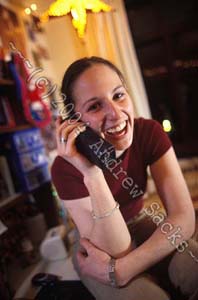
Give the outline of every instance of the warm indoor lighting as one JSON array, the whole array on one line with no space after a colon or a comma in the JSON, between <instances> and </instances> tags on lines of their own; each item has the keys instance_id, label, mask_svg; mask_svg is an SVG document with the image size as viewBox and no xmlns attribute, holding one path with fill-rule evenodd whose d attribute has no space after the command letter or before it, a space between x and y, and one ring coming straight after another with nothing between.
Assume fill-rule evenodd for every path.
<instances>
[{"instance_id":1,"label":"warm indoor lighting","mask_svg":"<svg viewBox=\"0 0 198 300\"><path fill-rule=\"evenodd\" d=\"M69 13L71 13L72 17L72 22L73 26L77 29L78 34L81 39L84 35L86 24L87 17L87 13L86 10L91 10L91 11L96 13L101 11L105 11L106 12L111 10L111 6L108 5L102 1L98 0L57 0L56 2L52 3L47 11L41 16L41 20L44 21L48 21L49 17L52 16L57 16L55 17L63 16Z\"/></svg>"},{"instance_id":2,"label":"warm indoor lighting","mask_svg":"<svg viewBox=\"0 0 198 300\"><path fill-rule=\"evenodd\" d=\"M172 129L171 122L169 120L165 119L165 121L164 119L162 123L164 131L166 132L170 132Z\"/></svg>"},{"instance_id":3,"label":"warm indoor lighting","mask_svg":"<svg viewBox=\"0 0 198 300\"><path fill-rule=\"evenodd\" d=\"M31 9L29 8L25 8L25 10L24 10L27 15L30 15L31 13Z\"/></svg>"},{"instance_id":4,"label":"warm indoor lighting","mask_svg":"<svg viewBox=\"0 0 198 300\"><path fill-rule=\"evenodd\" d=\"M36 11L37 9L37 5L34 3L30 5L30 7L32 11Z\"/></svg>"}]
</instances>

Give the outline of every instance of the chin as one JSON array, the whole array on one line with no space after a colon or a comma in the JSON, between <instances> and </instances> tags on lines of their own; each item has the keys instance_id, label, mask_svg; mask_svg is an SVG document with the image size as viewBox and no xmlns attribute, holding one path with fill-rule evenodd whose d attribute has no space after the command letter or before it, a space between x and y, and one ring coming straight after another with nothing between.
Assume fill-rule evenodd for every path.
<instances>
[{"instance_id":1,"label":"chin","mask_svg":"<svg viewBox=\"0 0 198 300\"><path fill-rule=\"evenodd\" d=\"M124 151L130 147L132 143L133 137L133 130L131 130L131 125L130 127L128 122L127 124L127 127L123 130L125 131L120 133L120 134L112 136L108 135L109 136L105 135L104 138L115 147L115 149L120 151Z\"/></svg>"},{"instance_id":2,"label":"chin","mask_svg":"<svg viewBox=\"0 0 198 300\"><path fill-rule=\"evenodd\" d=\"M132 136L131 138L126 140L127 141L121 141L119 142L114 144L115 149L120 151L124 151L130 147L132 143L132 139L133 141Z\"/></svg>"}]
</instances>

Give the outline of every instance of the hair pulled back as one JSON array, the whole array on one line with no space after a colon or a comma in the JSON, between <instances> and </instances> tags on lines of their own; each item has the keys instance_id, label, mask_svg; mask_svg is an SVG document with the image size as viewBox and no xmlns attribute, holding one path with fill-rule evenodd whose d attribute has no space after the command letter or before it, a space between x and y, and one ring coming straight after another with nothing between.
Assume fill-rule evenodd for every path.
<instances>
[{"instance_id":1,"label":"hair pulled back","mask_svg":"<svg viewBox=\"0 0 198 300\"><path fill-rule=\"evenodd\" d=\"M123 84L126 85L124 77L120 70L112 63L109 61L100 57L93 56L91 57L85 57L75 61L69 66L65 73L62 81L61 92L63 94L64 100L64 105L66 106L71 103L75 104L74 101L73 91L73 87L75 82L82 73L91 67L97 64L102 64L109 67L111 69L116 72L120 79ZM72 113L70 110L70 114Z\"/></svg>"}]
</instances>

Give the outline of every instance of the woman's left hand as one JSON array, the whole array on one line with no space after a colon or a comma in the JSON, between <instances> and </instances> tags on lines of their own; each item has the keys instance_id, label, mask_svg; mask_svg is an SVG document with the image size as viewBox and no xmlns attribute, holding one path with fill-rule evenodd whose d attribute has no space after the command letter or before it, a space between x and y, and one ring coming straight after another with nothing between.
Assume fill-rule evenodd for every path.
<instances>
[{"instance_id":1,"label":"woman's left hand","mask_svg":"<svg viewBox=\"0 0 198 300\"><path fill-rule=\"evenodd\" d=\"M86 239L82 238L80 241L81 248L78 252L77 254L77 258L81 272L82 274L93 278L103 283L108 285L110 284L108 272L109 272L108 268L110 259L110 256L96 247Z\"/></svg>"}]
</instances>

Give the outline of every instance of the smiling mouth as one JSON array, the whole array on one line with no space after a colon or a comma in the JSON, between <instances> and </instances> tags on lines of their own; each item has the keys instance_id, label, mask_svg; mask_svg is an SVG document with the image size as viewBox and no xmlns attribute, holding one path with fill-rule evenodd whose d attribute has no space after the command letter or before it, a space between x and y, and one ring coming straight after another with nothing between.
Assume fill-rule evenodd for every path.
<instances>
[{"instance_id":1,"label":"smiling mouth","mask_svg":"<svg viewBox=\"0 0 198 300\"><path fill-rule=\"evenodd\" d=\"M107 136L115 137L119 137L125 135L127 127L127 122L126 120L124 121L118 125L114 127L110 128L104 132L106 136L109 135Z\"/></svg>"}]
</instances>

